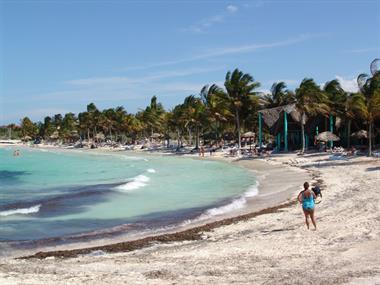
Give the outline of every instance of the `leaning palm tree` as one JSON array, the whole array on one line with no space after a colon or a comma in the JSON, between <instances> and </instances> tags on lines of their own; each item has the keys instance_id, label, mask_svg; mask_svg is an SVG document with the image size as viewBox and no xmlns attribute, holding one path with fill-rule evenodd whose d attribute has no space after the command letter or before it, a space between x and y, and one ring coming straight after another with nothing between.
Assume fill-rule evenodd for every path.
<instances>
[{"instance_id":1,"label":"leaning palm tree","mask_svg":"<svg viewBox=\"0 0 380 285\"><path fill-rule=\"evenodd\" d=\"M205 85L200 92L200 96L205 108L208 119L209 126L215 133L215 137L218 142L219 140L219 135L222 124L228 121L228 118L231 118L231 113L228 109L228 106L223 98L219 96L219 93L223 93L223 90L219 88L216 84L210 85L212 86Z\"/></svg>"},{"instance_id":2,"label":"leaning palm tree","mask_svg":"<svg viewBox=\"0 0 380 285\"><path fill-rule=\"evenodd\" d=\"M335 80L337 79L326 82L323 89L326 93L328 97L328 102L330 109L331 114L335 115L336 116L341 116L344 114L345 110L345 106L347 94L346 93L341 86L338 80Z\"/></svg>"},{"instance_id":3,"label":"leaning palm tree","mask_svg":"<svg viewBox=\"0 0 380 285\"><path fill-rule=\"evenodd\" d=\"M258 99L257 94L254 90L260 86L259 82L254 81L253 77L249 74L246 74L236 68L231 74L230 70L226 75L224 86L225 86L226 92L221 92L221 89L218 90L219 94L228 105L230 110L234 115L236 125L236 129L238 137L238 149L240 154L241 144L241 131L240 126L241 118L241 114L245 108L253 103L257 103Z\"/></svg>"},{"instance_id":4,"label":"leaning palm tree","mask_svg":"<svg viewBox=\"0 0 380 285\"><path fill-rule=\"evenodd\" d=\"M358 84L360 89L359 93L354 94L352 98L354 107L361 117L365 119L368 125L368 135L369 151L368 155L372 157L372 139L373 135L374 123L375 119L380 118L380 71L376 71L372 77L365 74L360 74L358 78Z\"/></svg>"},{"instance_id":5,"label":"leaning palm tree","mask_svg":"<svg viewBox=\"0 0 380 285\"><path fill-rule=\"evenodd\" d=\"M271 108L293 103L293 99L292 93L288 90L286 85L285 82L274 82L271 88L271 93L269 94L264 95L264 101L265 105L267 108Z\"/></svg>"},{"instance_id":6,"label":"leaning palm tree","mask_svg":"<svg viewBox=\"0 0 380 285\"><path fill-rule=\"evenodd\" d=\"M305 78L295 92L295 104L301 115L300 121L302 138L302 148L301 153L304 153L305 149L305 130L304 130L307 119L307 116L313 116L318 114L322 114L327 115L330 109L327 103L328 99L326 93L322 92L319 86L315 83L313 79Z\"/></svg>"}]
</instances>

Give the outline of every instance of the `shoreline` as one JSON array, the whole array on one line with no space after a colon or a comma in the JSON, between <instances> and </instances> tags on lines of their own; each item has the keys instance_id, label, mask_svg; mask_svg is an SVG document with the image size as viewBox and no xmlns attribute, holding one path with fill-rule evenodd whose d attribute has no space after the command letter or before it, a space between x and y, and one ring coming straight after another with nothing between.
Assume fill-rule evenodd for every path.
<instances>
[{"instance_id":1,"label":"shoreline","mask_svg":"<svg viewBox=\"0 0 380 285\"><path fill-rule=\"evenodd\" d=\"M302 210L294 201L247 216L232 218L214 227L198 228L198 232L190 230L131 242L127 242L96 250L90 248L83 252L74 251L55 252L56 256L66 256L70 258L55 257L52 253L40 253L42 259L34 257L26 259L0 258L0 283L9 284L127 284L241 284L311 284L331 285L342 284L378 284L380 279L380 200L376 190L380 176L380 158L352 157L336 160L325 153L306 154L301 157L290 154L278 155L266 159L266 164L286 169L299 169L303 172L307 171L317 181L323 184L323 201L316 206L317 231L309 231L305 228ZM282 181L285 186L289 183L286 176ZM242 162L251 164L254 160Z\"/></svg>"},{"instance_id":2,"label":"shoreline","mask_svg":"<svg viewBox=\"0 0 380 285\"><path fill-rule=\"evenodd\" d=\"M239 198L232 199L226 204L215 208L211 207L205 210L202 214L191 220L185 220L179 223L163 228L157 228L152 230L130 233L126 232L116 233L112 236L106 237L99 236L77 241L69 242L61 244L44 244L44 239L35 242L36 246L20 249L16 248L12 249L10 254L14 257L18 258L21 256L30 256L38 252L86 251L89 248L108 247L112 248L119 244L129 243L136 244L140 244L144 240L148 238L149 240L166 239L166 236L179 236L182 238L174 237L173 241L188 237L187 232L191 232L195 236L194 232L206 230L207 228L212 229L223 225L230 220L238 221L259 213L265 213L273 210L286 204L294 203L296 197L305 178L310 181L316 180L306 171L301 171L289 166L284 167L284 164L274 164L262 158L246 159L242 159L227 157L223 157L216 155L212 156L200 157L196 154L180 154L168 152L165 153L152 151L125 151L130 153L143 155L182 157L185 159L208 160L217 161L224 163L229 163L237 167L241 167L253 172L257 180L258 186L258 195L251 197L238 196L244 199L245 204L241 207L224 212L226 213L206 216L207 211L226 207L230 207L233 202ZM43 150L97 154L119 154L119 150L106 149L84 150L70 149L48 146L50 147L32 147L32 149ZM287 183L285 186L282 179L287 178ZM30 147L23 145L19 145L19 147ZM302 173L301 177L298 173Z\"/></svg>"}]
</instances>

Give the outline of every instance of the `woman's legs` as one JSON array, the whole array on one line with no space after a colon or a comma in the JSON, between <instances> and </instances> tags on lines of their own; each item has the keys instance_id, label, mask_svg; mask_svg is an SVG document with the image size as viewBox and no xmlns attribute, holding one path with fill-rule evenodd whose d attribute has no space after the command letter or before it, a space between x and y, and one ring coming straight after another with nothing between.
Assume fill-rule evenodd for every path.
<instances>
[{"instance_id":1,"label":"woman's legs","mask_svg":"<svg viewBox=\"0 0 380 285\"><path fill-rule=\"evenodd\" d=\"M314 214L314 210L313 208L310 212L310 214L311 220L314 226L314 227L316 231L317 226L316 228L316 223Z\"/></svg>"},{"instance_id":2,"label":"woman's legs","mask_svg":"<svg viewBox=\"0 0 380 285\"><path fill-rule=\"evenodd\" d=\"M303 210L305 217L305 221L307 228L308 230L309 228L309 222L308 218L309 214L310 214L308 210L303 209Z\"/></svg>"}]
</instances>

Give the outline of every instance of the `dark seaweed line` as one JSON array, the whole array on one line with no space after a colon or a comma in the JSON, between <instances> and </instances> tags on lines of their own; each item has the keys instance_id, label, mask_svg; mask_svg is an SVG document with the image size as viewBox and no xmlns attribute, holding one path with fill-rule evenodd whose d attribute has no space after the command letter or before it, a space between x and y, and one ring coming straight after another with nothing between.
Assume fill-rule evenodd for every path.
<instances>
[{"instance_id":1,"label":"dark seaweed line","mask_svg":"<svg viewBox=\"0 0 380 285\"><path fill-rule=\"evenodd\" d=\"M197 240L201 239L202 232L206 232L216 228L247 220L261 215L275 213L281 209L295 205L297 203L296 199L291 201L274 207L267 208L259 211L217 221L182 231L172 233L146 237L141 239L107 245L93 247L70 250L39 252L35 254L16 258L19 259L33 259L31 258L43 259L48 257L69 258L73 258L79 255L88 254L94 251L100 250L108 253L127 252L143 248L159 242L165 243L172 242Z\"/></svg>"}]
</instances>

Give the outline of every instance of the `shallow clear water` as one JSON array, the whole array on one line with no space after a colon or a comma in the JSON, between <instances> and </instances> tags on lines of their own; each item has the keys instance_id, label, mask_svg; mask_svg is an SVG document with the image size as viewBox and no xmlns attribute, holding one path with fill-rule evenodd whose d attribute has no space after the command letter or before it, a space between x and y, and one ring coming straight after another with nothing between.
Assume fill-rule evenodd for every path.
<instances>
[{"instance_id":1,"label":"shallow clear water","mask_svg":"<svg viewBox=\"0 0 380 285\"><path fill-rule=\"evenodd\" d=\"M10 241L33 240L74 235L108 229L122 229L128 231L128 226L117 227L121 225L129 225L131 229L143 229L169 225L187 219L191 219L205 213L220 213L231 208L220 206L233 202L239 202L246 192L255 185L255 179L252 173L244 169L226 163L177 157L136 155L124 152L108 154L101 154L76 151L51 151L22 148L20 156L13 156L14 148L0 148L0 241ZM207 209L219 207L215 212Z\"/></svg>"}]
</instances>

